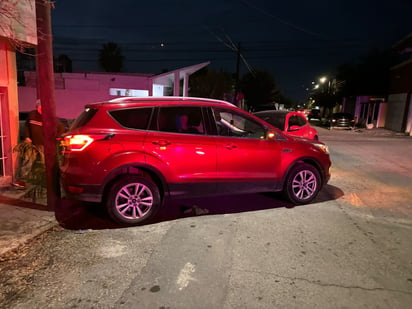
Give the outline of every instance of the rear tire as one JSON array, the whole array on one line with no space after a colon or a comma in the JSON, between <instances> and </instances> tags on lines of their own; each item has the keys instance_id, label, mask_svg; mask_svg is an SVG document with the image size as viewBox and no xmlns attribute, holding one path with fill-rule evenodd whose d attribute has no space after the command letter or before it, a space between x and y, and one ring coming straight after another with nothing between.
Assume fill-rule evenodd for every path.
<instances>
[{"instance_id":1,"label":"rear tire","mask_svg":"<svg viewBox=\"0 0 412 309\"><path fill-rule=\"evenodd\" d=\"M320 190L321 184L320 174L316 168L311 165L303 163L293 167L286 178L284 190L284 194L288 200L297 205L302 204L306 204L312 201L317 195Z\"/></svg>"},{"instance_id":2,"label":"rear tire","mask_svg":"<svg viewBox=\"0 0 412 309\"><path fill-rule=\"evenodd\" d=\"M145 223L154 216L159 209L161 204L161 200L159 190L156 184L150 179L145 177L134 175L127 175L118 180L109 188L109 192L107 197L106 206L109 216L118 223L130 225L136 225Z\"/></svg>"}]
</instances>

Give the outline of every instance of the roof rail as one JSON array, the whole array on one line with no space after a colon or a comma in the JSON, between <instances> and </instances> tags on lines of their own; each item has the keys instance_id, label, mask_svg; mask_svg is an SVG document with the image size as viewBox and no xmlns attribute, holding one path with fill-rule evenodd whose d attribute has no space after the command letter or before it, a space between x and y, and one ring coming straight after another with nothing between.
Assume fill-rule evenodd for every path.
<instances>
[{"instance_id":1,"label":"roof rail","mask_svg":"<svg viewBox=\"0 0 412 309\"><path fill-rule=\"evenodd\" d=\"M193 101L199 101L215 103L234 106L233 105L233 104L229 102L221 100L214 99L208 98L192 97L170 96L163 96L159 97L122 97L109 100L108 102L115 103L129 102L134 101L134 102L141 101L162 100L179 101L177 100L186 101L190 100Z\"/></svg>"}]
</instances>

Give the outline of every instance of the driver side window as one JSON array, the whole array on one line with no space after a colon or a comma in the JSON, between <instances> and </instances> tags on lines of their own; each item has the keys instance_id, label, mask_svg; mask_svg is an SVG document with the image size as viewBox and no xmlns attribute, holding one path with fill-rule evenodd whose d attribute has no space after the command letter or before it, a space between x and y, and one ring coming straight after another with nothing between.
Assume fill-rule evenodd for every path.
<instances>
[{"instance_id":1,"label":"driver side window","mask_svg":"<svg viewBox=\"0 0 412 309\"><path fill-rule=\"evenodd\" d=\"M214 114L217 130L218 136L228 136L235 137L244 138L265 139L265 128L260 124L252 119L247 118L243 115L236 113L230 110L220 109L214 109Z\"/></svg>"},{"instance_id":2,"label":"driver side window","mask_svg":"<svg viewBox=\"0 0 412 309\"><path fill-rule=\"evenodd\" d=\"M305 125L306 123L305 119L302 117L295 115L294 115L290 117L289 122L289 128L293 126L297 126L301 127Z\"/></svg>"}]
</instances>

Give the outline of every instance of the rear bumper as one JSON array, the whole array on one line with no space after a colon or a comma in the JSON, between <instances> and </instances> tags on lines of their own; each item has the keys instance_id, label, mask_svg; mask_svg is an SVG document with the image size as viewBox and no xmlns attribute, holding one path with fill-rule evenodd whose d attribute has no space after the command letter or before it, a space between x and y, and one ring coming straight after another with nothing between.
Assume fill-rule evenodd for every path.
<instances>
[{"instance_id":1,"label":"rear bumper","mask_svg":"<svg viewBox=\"0 0 412 309\"><path fill-rule=\"evenodd\" d=\"M66 197L70 199L88 202L102 202L102 189L100 185L88 185L76 184L74 185L65 181L64 177L62 176L61 181L62 188Z\"/></svg>"},{"instance_id":2,"label":"rear bumper","mask_svg":"<svg viewBox=\"0 0 412 309\"><path fill-rule=\"evenodd\" d=\"M98 203L102 201L102 195L97 193L88 192L74 193L67 189L63 187L65 197L69 198L70 199L82 201L87 202L96 202Z\"/></svg>"}]
</instances>

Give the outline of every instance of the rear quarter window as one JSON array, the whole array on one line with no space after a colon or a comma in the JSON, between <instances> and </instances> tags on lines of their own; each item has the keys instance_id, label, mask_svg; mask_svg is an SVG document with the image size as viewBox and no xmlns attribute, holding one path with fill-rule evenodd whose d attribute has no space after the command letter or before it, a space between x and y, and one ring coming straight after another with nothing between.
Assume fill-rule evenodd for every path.
<instances>
[{"instance_id":1,"label":"rear quarter window","mask_svg":"<svg viewBox=\"0 0 412 309\"><path fill-rule=\"evenodd\" d=\"M109 112L112 118L116 121L122 126L127 128L144 130L148 128L148 126L151 116L153 108L134 108L136 109L131 109L113 110Z\"/></svg>"},{"instance_id":2,"label":"rear quarter window","mask_svg":"<svg viewBox=\"0 0 412 309\"><path fill-rule=\"evenodd\" d=\"M83 126L87 124L93 117L97 112L99 110L95 108L86 108L80 115L73 123L71 127L71 129L75 129Z\"/></svg>"}]
</instances>

